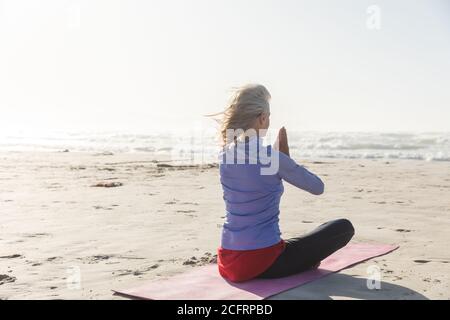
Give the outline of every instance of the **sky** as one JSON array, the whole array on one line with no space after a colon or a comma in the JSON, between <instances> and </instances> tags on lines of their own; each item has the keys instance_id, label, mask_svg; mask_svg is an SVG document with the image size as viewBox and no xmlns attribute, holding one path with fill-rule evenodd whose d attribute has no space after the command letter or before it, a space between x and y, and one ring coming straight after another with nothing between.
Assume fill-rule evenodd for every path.
<instances>
[{"instance_id":1,"label":"sky","mask_svg":"<svg viewBox=\"0 0 450 320\"><path fill-rule=\"evenodd\" d=\"M149 0L145 1L85 0L0 0L0 132L7 133L19 130L108 130L146 132L183 129L205 123L204 115L221 111L229 100L230 88L248 83L262 83L272 94L271 109L273 127L285 126L291 130L327 131L450 131L450 3L445 0L392 1L276 0Z\"/></svg>"}]
</instances>

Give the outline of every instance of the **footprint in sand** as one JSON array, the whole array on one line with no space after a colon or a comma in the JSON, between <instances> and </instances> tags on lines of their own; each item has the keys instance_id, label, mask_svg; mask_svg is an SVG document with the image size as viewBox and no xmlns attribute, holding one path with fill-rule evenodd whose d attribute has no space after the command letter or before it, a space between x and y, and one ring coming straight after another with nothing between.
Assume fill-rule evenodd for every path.
<instances>
[{"instance_id":1,"label":"footprint in sand","mask_svg":"<svg viewBox=\"0 0 450 320\"><path fill-rule=\"evenodd\" d=\"M173 199L165 203L167 205L172 205L176 204L181 200L174 198Z\"/></svg>"},{"instance_id":2,"label":"footprint in sand","mask_svg":"<svg viewBox=\"0 0 450 320\"><path fill-rule=\"evenodd\" d=\"M113 210L112 208L100 206L93 206L94 209L99 210Z\"/></svg>"},{"instance_id":3,"label":"footprint in sand","mask_svg":"<svg viewBox=\"0 0 450 320\"><path fill-rule=\"evenodd\" d=\"M422 280L422 281L430 283L432 282L436 284L442 283L441 282L441 281L437 279L434 279L434 280L430 278L425 278L423 279Z\"/></svg>"},{"instance_id":4,"label":"footprint in sand","mask_svg":"<svg viewBox=\"0 0 450 320\"><path fill-rule=\"evenodd\" d=\"M53 262L58 261L62 259L62 257L51 257L46 260L49 262Z\"/></svg>"},{"instance_id":5,"label":"footprint in sand","mask_svg":"<svg viewBox=\"0 0 450 320\"><path fill-rule=\"evenodd\" d=\"M97 187L110 188L119 187L123 186L123 183L119 182L100 182L98 183L90 186L93 187Z\"/></svg>"},{"instance_id":6,"label":"footprint in sand","mask_svg":"<svg viewBox=\"0 0 450 320\"><path fill-rule=\"evenodd\" d=\"M139 276L144 274L147 272L157 269L160 265L159 264L155 264L151 266L150 267L139 270L132 270L128 269L122 270L117 271L120 273L116 274L116 272L112 272L113 275L121 276L130 275Z\"/></svg>"},{"instance_id":7,"label":"footprint in sand","mask_svg":"<svg viewBox=\"0 0 450 320\"><path fill-rule=\"evenodd\" d=\"M0 259L10 259L23 258L23 256L19 254L12 254L14 255L0 256Z\"/></svg>"},{"instance_id":8,"label":"footprint in sand","mask_svg":"<svg viewBox=\"0 0 450 320\"><path fill-rule=\"evenodd\" d=\"M12 283L16 281L17 279L14 277L9 276L4 274L0 274L0 285L2 285L8 283Z\"/></svg>"},{"instance_id":9,"label":"footprint in sand","mask_svg":"<svg viewBox=\"0 0 450 320\"><path fill-rule=\"evenodd\" d=\"M188 259L183 262L183 265L190 265L194 266L198 264L198 261L196 257L195 256L191 257L190 259Z\"/></svg>"},{"instance_id":10,"label":"footprint in sand","mask_svg":"<svg viewBox=\"0 0 450 320\"><path fill-rule=\"evenodd\" d=\"M110 156L114 155L114 153L107 151L103 152L93 154L93 156Z\"/></svg>"},{"instance_id":11,"label":"footprint in sand","mask_svg":"<svg viewBox=\"0 0 450 320\"><path fill-rule=\"evenodd\" d=\"M414 260L415 263L425 264L431 262L430 260Z\"/></svg>"},{"instance_id":12,"label":"footprint in sand","mask_svg":"<svg viewBox=\"0 0 450 320\"><path fill-rule=\"evenodd\" d=\"M114 256L112 255L94 255L94 256L82 258L77 258L80 260L84 260L82 261L88 264L93 264L98 263L102 261L106 261L112 258Z\"/></svg>"},{"instance_id":13,"label":"footprint in sand","mask_svg":"<svg viewBox=\"0 0 450 320\"><path fill-rule=\"evenodd\" d=\"M83 258L78 258L78 260L82 260L85 263L89 264L93 264L106 261L110 261L112 259L117 259L138 260L144 260L145 258L133 256L126 256L110 254L100 254L92 256ZM109 262L106 264L116 264L116 262Z\"/></svg>"},{"instance_id":14,"label":"footprint in sand","mask_svg":"<svg viewBox=\"0 0 450 320\"><path fill-rule=\"evenodd\" d=\"M27 238L35 238L51 236L51 234L47 233L32 233L28 234L24 234L23 236Z\"/></svg>"},{"instance_id":15,"label":"footprint in sand","mask_svg":"<svg viewBox=\"0 0 450 320\"><path fill-rule=\"evenodd\" d=\"M183 262L183 265L200 266L206 265L209 264L217 263L217 255L212 255L212 253L206 252L202 257L198 258L194 256L188 259Z\"/></svg>"},{"instance_id":16,"label":"footprint in sand","mask_svg":"<svg viewBox=\"0 0 450 320\"><path fill-rule=\"evenodd\" d=\"M412 232L412 230L404 229L397 229L395 230L396 232L407 233Z\"/></svg>"},{"instance_id":17,"label":"footprint in sand","mask_svg":"<svg viewBox=\"0 0 450 320\"><path fill-rule=\"evenodd\" d=\"M117 170L115 168L111 168L105 167L107 168L98 168L99 171L105 171L112 172Z\"/></svg>"},{"instance_id":18,"label":"footprint in sand","mask_svg":"<svg viewBox=\"0 0 450 320\"><path fill-rule=\"evenodd\" d=\"M103 260L107 260L113 257L112 255L94 255L96 256L92 256L92 259L95 261Z\"/></svg>"},{"instance_id":19,"label":"footprint in sand","mask_svg":"<svg viewBox=\"0 0 450 320\"><path fill-rule=\"evenodd\" d=\"M86 167L84 166L73 166L69 168L71 169L69 170L74 170L72 171L78 170L76 171L81 170L86 170Z\"/></svg>"},{"instance_id":20,"label":"footprint in sand","mask_svg":"<svg viewBox=\"0 0 450 320\"><path fill-rule=\"evenodd\" d=\"M47 186L47 189L59 189L64 187L58 183L52 183L51 185Z\"/></svg>"}]
</instances>

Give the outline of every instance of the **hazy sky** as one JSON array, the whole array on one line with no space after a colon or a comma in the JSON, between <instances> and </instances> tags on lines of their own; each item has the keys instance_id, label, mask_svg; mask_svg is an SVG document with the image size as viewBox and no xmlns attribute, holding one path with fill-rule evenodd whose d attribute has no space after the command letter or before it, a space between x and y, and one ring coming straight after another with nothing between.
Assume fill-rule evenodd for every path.
<instances>
[{"instance_id":1,"label":"hazy sky","mask_svg":"<svg viewBox=\"0 0 450 320\"><path fill-rule=\"evenodd\" d=\"M264 83L272 94L273 126L285 125L289 128L302 130L349 131L450 131L450 3L445 0L404 1L266 0L157 0L140 1L0 0L0 130L33 129L64 129L131 130L146 131L158 128L188 128L202 120L202 115L220 111L227 102L230 87L250 82ZM373 4L380 15L368 9Z\"/></svg>"}]
</instances>

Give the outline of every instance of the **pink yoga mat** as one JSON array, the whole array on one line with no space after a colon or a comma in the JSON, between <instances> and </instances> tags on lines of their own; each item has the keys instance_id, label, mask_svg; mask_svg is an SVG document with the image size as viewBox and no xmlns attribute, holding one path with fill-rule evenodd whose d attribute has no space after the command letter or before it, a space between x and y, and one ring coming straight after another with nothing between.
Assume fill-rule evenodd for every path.
<instances>
[{"instance_id":1,"label":"pink yoga mat","mask_svg":"<svg viewBox=\"0 0 450 320\"><path fill-rule=\"evenodd\" d=\"M372 258L387 254L395 250L399 246L391 245L357 244L350 244L324 260L319 269L312 270L288 277L277 279L257 279L242 283L232 283L222 278L219 274L216 264L196 268L191 271L163 280L158 280L146 283L142 286L126 290L113 291L117 294L132 298L159 300L261 300L318 279Z\"/></svg>"}]
</instances>

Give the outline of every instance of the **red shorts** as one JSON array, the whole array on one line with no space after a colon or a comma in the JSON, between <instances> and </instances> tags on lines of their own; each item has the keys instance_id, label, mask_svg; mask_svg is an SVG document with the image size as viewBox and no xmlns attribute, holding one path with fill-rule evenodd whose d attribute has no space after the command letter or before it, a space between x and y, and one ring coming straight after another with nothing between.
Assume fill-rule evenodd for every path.
<instances>
[{"instance_id":1,"label":"red shorts","mask_svg":"<svg viewBox=\"0 0 450 320\"><path fill-rule=\"evenodd\" d=\"M236 250L231 250L220 248L218 250L218 265L219 271L222 277L233 282L241 282L253 279L268 269L275 261L285 248L285 244L282 239L278 244L270 247L260 249L240 251Z\"/></svg>"}]
</instances>

